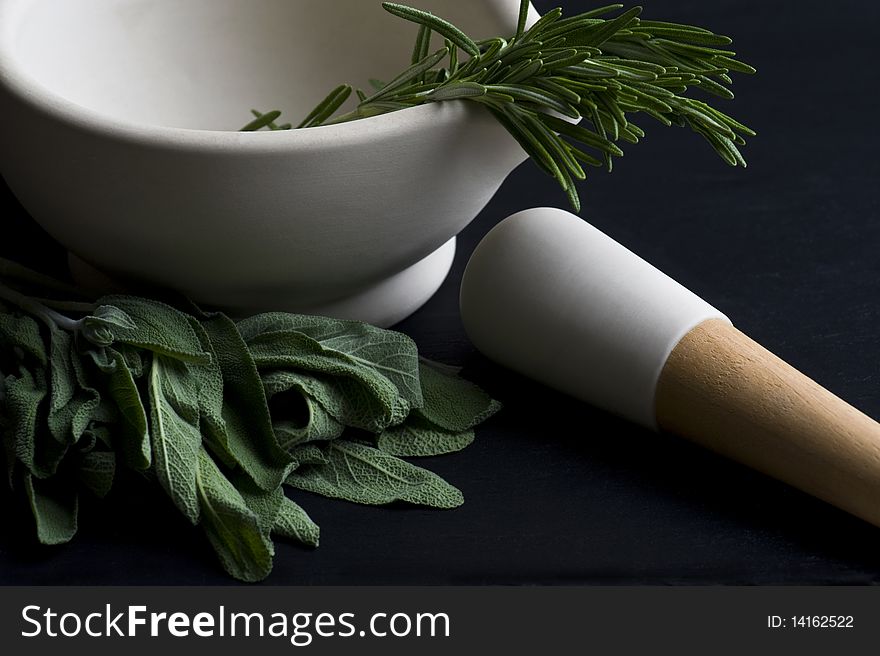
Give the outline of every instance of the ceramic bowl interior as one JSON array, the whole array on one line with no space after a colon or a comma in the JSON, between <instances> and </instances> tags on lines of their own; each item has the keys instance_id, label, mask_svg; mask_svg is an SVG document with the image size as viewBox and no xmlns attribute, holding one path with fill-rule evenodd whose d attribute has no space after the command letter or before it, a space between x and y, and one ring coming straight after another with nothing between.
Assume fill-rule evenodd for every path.
<instances>
[{"instance_id":1,"label":"ceramic bowl interior","mask_svg":"<svg viewBox=\"0 0 880 656\"><path fill-rule=\"evenodd\" d=\"M294 122L306 114L337 84L346 82L369 89L369 79L395 75L410 56L417 27L383 11L378 0L108 0L29 0L15 35L13 53L23 74L65 99L87 109L128 123L207 130L236 130L251 119L250 108L279 109ZM497 5L493 2L413 0L408 4L429 9L465 27L478 38L492 34L498 27Z\"/></svg>"}]
</instances>

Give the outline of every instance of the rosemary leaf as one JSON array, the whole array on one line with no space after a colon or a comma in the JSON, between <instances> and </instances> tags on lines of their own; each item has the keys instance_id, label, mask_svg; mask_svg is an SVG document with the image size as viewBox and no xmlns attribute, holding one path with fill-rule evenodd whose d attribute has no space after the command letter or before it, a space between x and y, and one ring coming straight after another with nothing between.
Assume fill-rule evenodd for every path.
<instances>
[{"instance_id":1,"label":"rosemary leaf","mask_svg":"<svg viewBox=\"0 0 880 656\"><path fill-rule=\"evenodd\" d=\"M467 98L474 98L487 95L488 91L487 86L472 82L463 82L455 84L443 86L430 93L428 97L434 101L438 101Z\"/></svg>"},{"instance_id":2,"label":"rosemary leaf","mask_svg":"<svg viewBox=\"0 0 880 656\"><path fill-rule=\"evenodd\" d=\"M472 56L477 57L480 53L476 43L462 31L447 21L430 13L406 6L387 2L383 2L382 7L393 15L419 24L435 31Z\"/></svg>"},{"instance_id":3,"label":"rosemary leaf","mask_svg":"<svg viewBox=\"0 0 880 656\"><path fill-rule=\"evenodd\" d=\"M310 127L314 125L319 125L335 113L348 98L352 92L352 88L348 85L343 84L331 91L329 95L299 124L298 128Z\"/></svg>"},{"instance_id":4,"label":"rosemary leaf","mask_svg":"<svg viewBox=\"0 0 880 656\"><path fill-rule=\"evenodd\" d=\"M422 25L419 30L411 61L411 64L416 64L424 59L430 52L430 45L432 33L431 28L425 25Z\"/></svg>"},{"instance_id":5,"label":"rosemary leaf","mask_svg":"<svg viewBox=\"0 0 880 656\"><path fill-rule=\"evenodd\" d=\"M522 2L520 5L515 39L521 38L525 31L528 17L530 4L526 2Z\"/></svg>"},{"instance_id":6,"label":"rosemary leaf","mask_svg":"<svg viewBox=\"0 0 880 656\"><path fill-rule=\"evenodd\" d=\"M253 109L253 113L257 116L254 120L242 127L240 131L256 131L265 127L269 127L275 120L281 116L281 111L275 110L262 114Z\"/></svg>"},{"instance_id":7,"label":"rosemary leaf","mask_svg":"<svg viewBox=\"0 0 880 656\"><path fill-rule=\"evenodd\" d=\"M567 38L567 42L571 45L589 45L599 47L616 33L630 25L641 13L642 7L634 7L619 16L613 20L604 22L594 27L587 28L582 34L572 34Z\"/></svg>"},{"instance_id":8,"label":"rosemary leaf","mask_svg":"<svg viewBox=\"0 0 880 656\"><path fill-rule=\"evenodd\" d=\"M379 91L368 99L367 103L377 100L384 99L391 94L405 87L414 80L421 81L421 76L435 66L447 56L448 50L444 47L433 54L426 57L411 67L395 78Z\"/></svg>"}]
</instances>

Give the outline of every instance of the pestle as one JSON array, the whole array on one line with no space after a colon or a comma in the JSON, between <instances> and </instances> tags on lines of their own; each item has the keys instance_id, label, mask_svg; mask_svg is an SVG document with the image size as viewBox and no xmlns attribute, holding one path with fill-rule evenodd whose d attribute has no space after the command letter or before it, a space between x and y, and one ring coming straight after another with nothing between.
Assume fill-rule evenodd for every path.
<instances>
[{"instance_id":1,"label":"pestle","mask_svg":"<svg viewBox=\"0 0 880 656\"><path fill-rule=\"evenodd\" d=\"M795 369L735 328L724 314L580 218L560 209L539 208L517 213L497 225L476 248L464 275L460 297L462 319L470 339L488 358L547 385L651 429L677 434L806 492L880 527L880 425Z\"/></svg>"}]
</instances>

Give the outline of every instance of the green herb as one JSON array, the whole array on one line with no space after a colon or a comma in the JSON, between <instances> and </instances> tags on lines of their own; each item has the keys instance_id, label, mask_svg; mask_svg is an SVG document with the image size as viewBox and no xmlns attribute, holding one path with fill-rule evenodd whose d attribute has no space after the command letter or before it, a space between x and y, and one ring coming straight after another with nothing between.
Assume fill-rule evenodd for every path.
<instances>
[{"instance_id":1,"label":"green herb","mask_svg":"<svg viewBox=\"0 0 880 656\"><path fill-rule=\"evenodd\" d=\"M378 505L400 501L440 508L452 508L463 504L463 497L460 491L436 475L365 444L340 439L330 442L325 453L328 462L303 467L291 474L287 480L288 484L303 490L359 503Z\"/></svg>"},{"instance_id":2,"label":"green herb","mask_svg":"<svg viewBox=\"0 0 880 656\"><path fill-rule=\"evenodd\" d=\"M40 543L60 545L76 533L79 503L89 496L106 497L118 477L134 471L154 481L158 498L166 497L188 521L201 527L228 574L252 582L268 576L274 555L273 536L317 547L320 530L303 509L285 494L283 486L365 504L401 502L444 508L462 504L461 492L438 476L397 457L441 454L465 448L473 439L473 427L496 412L499 405L475 385L461 379L449 368L419 359L415 344L406 335L356 322L278 313L258 315L236 323L221 313L205 313L183 299L173 305L137 296L109 296L93 301L80 298L77 290L0 258L0 438L9 484L28 500Z\"/></svg>"},{"instance_id":3,"label":"green herb","mask_svg":"<svg viewBox=\"0 0 880 656\"><path fill-rule=\"evenodd\" d=\"M560 8L550 11L527 31L525 27L530 2L522 0L516 35L476 42L450 23L427 12L397 4L382 3L388 13L420 25L411 66L388 83L372 81L375 90L370 96L358 88L359 103L353 111L333 117L352 93L350 85L337 86L298 127L331 125L434 102L465 100L483 105L507 130L540 168L558 180L576 212L581 207L575 181L586 179L585 166L612 169L612 158L624 155L615 142L637 143L645 134L628 116L640 112L668 126L688 127L703 137L730 166L747 166L738 146L745 145L745 136L756 136L752 130L705 102L685 95L693 87L723 99L732 99L730 72L755 73L752 67L735 59L735 53L724 48L733 41L700 27L639 19L642 7L635 7L612 18L601 18L624 8L618 3L566 18ZM264 114L253 109L256 119L243 129L290 129L291 125L275 125L279 110ZM431 34L436 33L444 40L444 47L430 53Z\"/></svg>"}]
</instances>

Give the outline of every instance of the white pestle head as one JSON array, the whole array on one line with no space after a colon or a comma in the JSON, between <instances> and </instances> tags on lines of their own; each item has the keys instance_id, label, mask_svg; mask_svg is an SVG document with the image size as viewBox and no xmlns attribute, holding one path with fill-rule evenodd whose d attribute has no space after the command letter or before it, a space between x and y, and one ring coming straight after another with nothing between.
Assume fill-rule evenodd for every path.
<instances>
[{"instance_id":1,"label":"white pestle head","mask_svg":"<svg viewBox=\"0 0 880 656\"><path fill-rule=\"evenodd\" d=\"M725 315L579 217L557 208L536 208L517 213L498 224L477 247L466 268L461 289L461 313L466 331L476 347L491 359L540 382L644 426L657 430L654 395L661 372L674 347L694 328L710 318L729 321Z\"/></svg>"}]
</instances>

